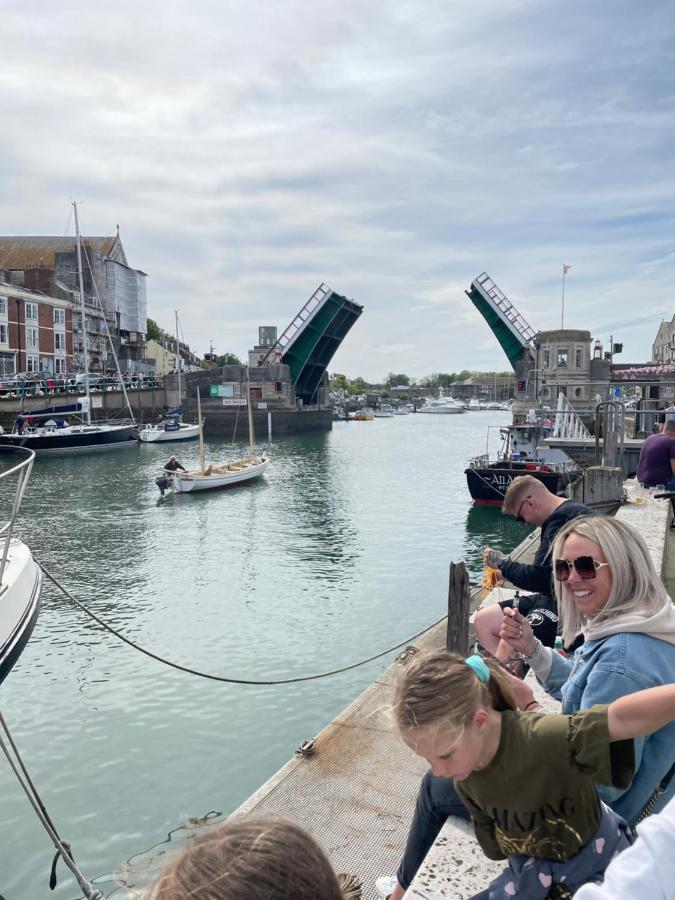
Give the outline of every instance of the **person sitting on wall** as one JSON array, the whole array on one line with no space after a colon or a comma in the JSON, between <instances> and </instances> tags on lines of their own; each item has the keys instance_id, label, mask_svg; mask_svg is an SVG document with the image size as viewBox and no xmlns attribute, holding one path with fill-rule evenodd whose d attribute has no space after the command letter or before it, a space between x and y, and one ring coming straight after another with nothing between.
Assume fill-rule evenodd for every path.
<instances>
[{"instance_id":1,"label":"person sitting on wall","mask_svg":"<svg viewBox=\"0 0 675 900\"><path fill-rule=\"evenodd\" d=\"M641 448L637 470L637 478L645 487L662 486L668 491L675 491L675 419L668 419L662 427L660 433L651 435L646 438ZM673 514L670 527L675 530L675 497L671 497L671 503Z\"/></svg>"},{"instance_id":2,"label":"person sitting on wall","mask_svg":"<svg viewBox=\"0 0 675 900\"><path fill-rule=\"evenodd\" d=\"M169 460L164 466L164 471L176 471L178 470L187 471L184 466L177 461L176 457L172 455Z\"/></svg>"},{"instance_id":3,"label":"person sitting on wall","mask_svg":"<svg viewBox=\"0 0 675 900\"><path fill-rule=\"evenodd\" d=\"M500 571L502 575L516 587L537 592L520 598L517 608L529 621L538 639L546 646L553 647L558 630L557 606L553 593L553 574L550 553L553 542L560 529L569 521L580 516L594 515L587 505L551 493L541 481L530 475L515 477L505 493L502 509L504 514L513 516L519 521L542 528L540 542L532 564L522 564L509 559L500 551L487 547L484 552L485 564ZM513 649L500 638L500 630L504 620L504 609L513 607L513 599L484 607L476 613L474 625L478 642L500 660L509 660Z\"/></svg>"}]
</instances>

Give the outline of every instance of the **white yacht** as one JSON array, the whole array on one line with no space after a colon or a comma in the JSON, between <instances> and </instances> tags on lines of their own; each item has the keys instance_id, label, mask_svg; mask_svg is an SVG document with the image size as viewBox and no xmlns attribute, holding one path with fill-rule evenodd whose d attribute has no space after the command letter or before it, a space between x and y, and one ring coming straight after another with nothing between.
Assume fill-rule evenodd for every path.
<instances>
[{"instance_id":1,"label":"white yacht","mask_svg":"<svg viewBox=\"0 0 675 900\"><path fill-rule=\"evenodd\" d=\"M427 398L424 405L418 411L419 413L438 414L461 414L466 412L464 404L450 397L445 396L442 388L439 388L439 398Z\"/></svg>"}]
</instances>

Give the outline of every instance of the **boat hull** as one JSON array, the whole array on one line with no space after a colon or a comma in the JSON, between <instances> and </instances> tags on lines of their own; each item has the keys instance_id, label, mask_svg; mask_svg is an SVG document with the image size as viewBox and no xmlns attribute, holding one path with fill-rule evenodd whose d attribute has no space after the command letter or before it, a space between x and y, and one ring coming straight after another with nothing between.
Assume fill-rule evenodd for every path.
<instances>
[{"instance_id":1,"label":"boat hull","mask_svg":"<svg viewBox=\"0 0 675 900\"><path fill-rule=\"evenodd\" d=\"M23 542L13 539L10 544L7 564L3 573L3 592L0 607L0 683L6 678L32 634L39 613L43 578L41 570L33 558L29 549Z\"/></svg>"},{"instance_id":2,"label":"boat hull","mask_svg":"<svg viewBox=\"0 0 675 900\"><path fill-rule=\"evenodd\" d=\"M542 471L541 469L527 468L523 465L515 466L504 463L503 465L478 468L469 468L465 470L469 492L475 503L481 505L501 505L507 488L514 478L525 475L531 475L544 484L548 490L555 494L561 492L569 482L570 478L568 474L554 471Z\"/></svg>"},{"instance_id":3,"label":"boat hull","mask_svg":"<svg viewBox=\"0 0 675 900\"><path fill-rule=\"evenodd\" d=\"M451 407L447 408L430 408L422 407L416 412L426 414L434 414L447 415L462 414L467 411L463 408L455 408Z\"/></svg>"},{"instance_id":4,"label":"boat hull","mask_svg":"<svg viewBox=\"0 0 675 900\"><path fill-rule=\"evenodd\" d=\"M154 426L150 426L140 429L138 433L139 440L143 443L173 442L197 439L199 436L199 426L196 424L192 425L188 424L181 424L180 429L168 430Z\"/></svg>"},{"instance_id":5,"label":"boat hull","mask_svg":"<svg viewBox=\"0 0 675 900\"><path fill-rule=\"evenodd\" d=\"M261 462L239 469L234 469L228 472L203 475L193 472L171 474L172 484L167 486L176 493L189 493L206 490L223 488L253 480L263 475L268 465L268 460L264 458Z\"/></svg>"},{"instance_id":6,"label":"boat hull","mask_svg":"<svg viewBox=\"0 0 675 900\"><path fill-rule=\"evenodd\" d=\"M135 444L138 438L137 425L109 425L91 426L83 425L52 429L46 428L28 432L22 435L16 434L0 434L0 447L20 447L33 450L38 454L53 453L72 453L116 449Z\"/></svg>"}]
</instances>

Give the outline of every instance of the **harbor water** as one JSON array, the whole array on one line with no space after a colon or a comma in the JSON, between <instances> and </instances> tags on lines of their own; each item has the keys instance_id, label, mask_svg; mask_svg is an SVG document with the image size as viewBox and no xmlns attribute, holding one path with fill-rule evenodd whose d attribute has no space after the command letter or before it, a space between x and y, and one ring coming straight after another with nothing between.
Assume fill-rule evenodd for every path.
<instances>
[{"instance_id":1,"label":"harbor water","mask_svg":"<svg viewBox=\"0 0 675 900\"><path fill-rule=\"evenodd\" d=\"M480 576L482 547L493 544L507 551L522 540L528 529L494 509L471 506L463 472L467 459L484 451L487 426L509 423L510 413L489 411L446 416L413 415L363 422L336 423L331 433L274 441L267 476L258 482L214 493L160 497L153 480L172 451L186 466L197 462L198 444L142 445L108 453L37 460L16 529L46 569L105 622L157 655L210 674L253 680L277 680L336 669L399 643L445 614L449 562L465 559L476 581ZM226 816L356 696L390 663L395 653L339 676L282 686L223 684L175 671L135 651L91 620L46 580L41 615L29 645L0 690L0 706L52 818L80 866L107 898L124 896L114 877L126 865L180 846L185 825L206 816ZM7 900L73 900L81 894L61 862L59 884L52 894L47 887L53 849L3 758L0 762L0 895ZM207 459L235 457L242 448L207 442Z\"/></svg>"}]
</instances>

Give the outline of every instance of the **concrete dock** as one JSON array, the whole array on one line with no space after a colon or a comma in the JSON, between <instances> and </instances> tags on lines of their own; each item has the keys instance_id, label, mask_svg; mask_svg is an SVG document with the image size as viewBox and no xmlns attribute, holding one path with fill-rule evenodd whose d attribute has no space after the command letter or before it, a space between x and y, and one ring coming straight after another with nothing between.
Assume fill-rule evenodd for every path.
<instances>
[{"instance_id":1,"label":"concrete dock","mask_svg":"<svg viewBox=\"0 0 675 900\"><path fill-rule=\"evenodd\" d=\"M283 815L303 825L325 849L337 871L357 874L363 881L363 900L375 900L374 880L380 875L394 873L400 861L421 777L428 767L424 760L414 755L396 735L390 710L394 684L404 660L397 660L365 691L317 736L314 756L293 758L231 815L236 816ZM464 900L485 887L504 865L485 859L468 825L450 817L406 896L413 900L441 898ZM671 502L648 499L643 504L625 503L616 515L639 531L646 541L658 570L665 571ZM445 646L446 623L441 623L416 642L418 651ZM522 562L531 558L538 541L538 529L518 549L517 556ZM548 711L555 712L560 707L533 683L535 694Z\"/></svg>"}]
</instances>

